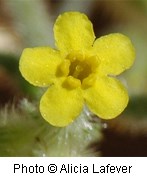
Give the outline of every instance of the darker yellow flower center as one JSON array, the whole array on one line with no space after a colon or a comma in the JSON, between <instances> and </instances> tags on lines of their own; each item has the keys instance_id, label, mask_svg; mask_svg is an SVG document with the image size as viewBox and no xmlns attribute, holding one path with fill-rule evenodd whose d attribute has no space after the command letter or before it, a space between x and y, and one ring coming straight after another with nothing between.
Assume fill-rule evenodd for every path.
<instances>
[{"instance_id":1,"label":"darker yellow flower center","mask_svg":"<svg viewBox=\"0 0 147 185\"><path fill-rule=\"evenodd\" d=\"M66 76L66 79L64 83L64 86L69 87L73 89L85 84L89 86L90 85L91 87L92 83L93 75L96 70L98 66L98 61L96 57L94 56L87 56L84 54L77 52L73 52L68 55L67 56L63 63L59 66L58 75L60 72L60 76Z\"/></svg>"},{"instance_id":2,"label":"darker yellow flower center","mask_svg":"<svg viewBox=\"0 0 147 185\"><path fill-rule=\"evenodd\" d=\"M84 78L88 77L92 72L92 70L91 65L86 63L82 61L82 62L77 61L79 60L74 60L76 61L73 61L70 63L69 72L68 76L72 76L77 79L78 79L82 82Z\"/></svg>"}]
</instances>

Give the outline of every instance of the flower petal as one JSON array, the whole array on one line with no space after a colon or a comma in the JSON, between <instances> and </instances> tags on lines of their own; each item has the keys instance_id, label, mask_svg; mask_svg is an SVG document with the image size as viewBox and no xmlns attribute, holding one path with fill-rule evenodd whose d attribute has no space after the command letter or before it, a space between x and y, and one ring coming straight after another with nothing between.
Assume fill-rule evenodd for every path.
<instances>
[{"instance_id":1,"label":"flower petal","mask_svg":"<svg viewBox=\"0 0 147 185\"><path fill-rule=\"evenodd\" d=\"M52 83L55 78L56 71L61 62L61 58L58 51L52 49L48 47L37 47L35 48L30 48L24 49L24 50L20 59L20 65L19 67L23 77L28 81L34 85L39 86L47 86L51 83Z\"/></svg>"},{"instance_id":2,"label":"flower petal","mask_svg":"<svg viewBox=\"0 0 147 185\"><path fill-rule=\"evenodd\" d=\"M45 120L49 122L51 124L55 126L62 127L66 126L72 122L80 113L82 111L83 105L83 99L81 94L81 90L82 89L78 88L71 90L64 88L59 84L54 84L56 85L52 85L43 96L40 103L40 111Z\"/></svg>"},{"instance_id":3,"label":"flower petal","mask_svg":"<svg viewBox=\"0 0 147 185\"><path fill-rule=\"evenodd\" d=\"M92 24L86 15L78 12L66 12L58 17L55 23L54 28L54 32L56 43L57 48L65 53L67 52L67 53L71 50L79 50L88 49L91 47L92 47L95 37Z\"/></svg>"},{"instance_id":4,"label":"flower petal","mask_svg":"<svg viewBox=\"0 0 147 185\"><path fill-rule=\"evenodd\" d=\"M99 68L99 69L103 74L116 75L120 74L120 73L129 68L133 63L135 56L135 50L129 38L121 34L117 33L113 34L111 34L101 37L95 41L93 47L94 51L98 56L101 62Z\"/></svg>"},{"instance_id":5,"label":"flower petal","mask_svg":"<svg viewBox=\"0 0 147 185\"><path fill-rule=\"evenodd\" d=\"M117 116L124 110L127 105L128 101L128 95L126 90L122 84L117 80L113 78L109 77L105 77L103 78L99 78L93 86L85 90L84 91L84 97L88 106L90 110L101 118L106 119L111 119Z\"/></svg>"}]
</instances>

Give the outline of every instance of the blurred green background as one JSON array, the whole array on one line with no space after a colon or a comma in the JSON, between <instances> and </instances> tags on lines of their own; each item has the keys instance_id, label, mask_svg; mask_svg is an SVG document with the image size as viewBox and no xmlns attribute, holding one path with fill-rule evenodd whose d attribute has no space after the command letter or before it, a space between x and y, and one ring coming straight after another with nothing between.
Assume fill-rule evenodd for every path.
<instances>
[{"instance_id":1,"label":"blurred green background","mask_svg":"<svg viewBox=\"0 0 147 185\"><path fill-rule=\"evenodd\" d=\"M147 1L145 0L63 0L0 0L0 156L147 156ZM38 110L38 106L40 97L43 92L39 89L32 86L22 78L18 69L19 62L19 58L23 49L27 47L44 46L49 46L54 47L53 24L58 15L65 11L78 11L86 13L93 24L95 33L97 37L114 32L119 32L128 36L132 41L136 49L136 57L134 65L131 69L125 72L119 77L127 87L130 97L129 105L123 113L115 119L108 121L104 120L100 120L96 117L92 115L89 122L93 124L92 129L82 128L74 131L74 126L63 130L51 127L42 119ZM80 117L80 123L84 119L89 119L84 117ZM68 132L68 138L65 136Z\"/></svg>"}]
</instances>

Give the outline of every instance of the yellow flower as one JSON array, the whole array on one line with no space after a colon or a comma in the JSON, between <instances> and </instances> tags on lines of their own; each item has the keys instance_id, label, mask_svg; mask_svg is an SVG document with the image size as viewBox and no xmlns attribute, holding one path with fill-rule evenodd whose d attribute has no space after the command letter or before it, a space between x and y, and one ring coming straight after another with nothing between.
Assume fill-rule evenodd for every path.
<instances>
[{"instance_id":1,"label":"yellow flower","mask_svg":"<svg viewBox=\"0 0 147 185\"><path fill-rule=\"evenodd\" d=\"M128 102L128 95L124 86L114 77L130 67L133 63L135 56L134 48L128 37L118 33L110 34L99 38L95 40L95 37L92 24L85 14L77 12L66 12L59 16L56 21L54 27L54 33L57 49L53 49L49 47L42 47L28 48L23 51L20 61L20 70L24 78L34 85L42 87L48 87L48 89L42 97L40 103L40 111L44 119L54 126L64 127L71 123L81 112L85 103L90 110L101 118L106 119L110 119L119 115L125 108Z\"/></svg>"}]
</instances>

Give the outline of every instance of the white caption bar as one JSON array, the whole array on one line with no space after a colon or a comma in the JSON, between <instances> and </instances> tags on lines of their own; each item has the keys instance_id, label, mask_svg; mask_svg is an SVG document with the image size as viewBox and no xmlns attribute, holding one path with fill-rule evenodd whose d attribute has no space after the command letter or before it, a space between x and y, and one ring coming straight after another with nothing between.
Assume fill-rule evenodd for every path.
<instances>
[{"instance_id":1,"label":"white caption bar","mask_svg":"<svg viewBox=\"0 0 147 185\"><path fill-rule=\"evenodd\" d=\"M139 183L141 179L146 178L146 170L147 158L109 158L95 157L89 158L91 157L63 158L54 158L50 157L42 158L35 157L23 158L7 158L3 157L5 158L0 158L0 166L1 182L4 182L4 184L26 185L27 184L42 184L44 185L52 183L55 185L58 184L70 185L74 184L79 184L81 183L85 185L93 183L96 184L102 183L104 185L109 183L109 185L113 184L114 185L119 183L119 185L126 183L127 184Z\"/></svg>"}]
</instances>

